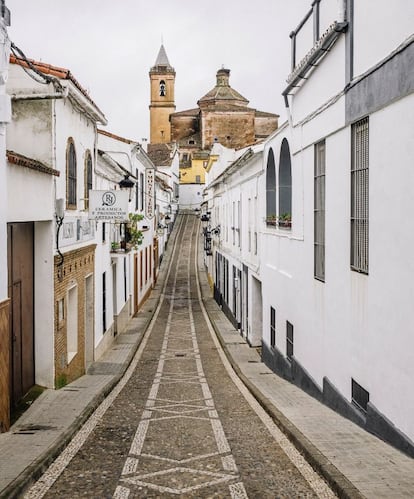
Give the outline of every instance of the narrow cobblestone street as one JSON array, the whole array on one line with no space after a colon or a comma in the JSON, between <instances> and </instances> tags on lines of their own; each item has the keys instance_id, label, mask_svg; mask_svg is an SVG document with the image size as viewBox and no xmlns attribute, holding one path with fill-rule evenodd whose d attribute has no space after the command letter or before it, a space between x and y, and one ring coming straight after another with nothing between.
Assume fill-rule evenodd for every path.
<instances>
[{"instance_id":1,"label":"narrow cobblestone street","mask_svg":"<svg viewBox=\"0 0 414 499\"><path fill-rule=\"evenodd\" d=\"M162 298L153 320L133 361L122 380L41 479L27 491L25 498L87 497L92 498L178 497L209 498L287 498L336 497L289 443L280 446L274 436L278 430L257 403L247 400L237 386L235 377L223 363L219 345L212 336L199 295L196 271L197 239L200 231L199 220L192 215L179 217L177 241Z\"/></svg>"}]
</instances>

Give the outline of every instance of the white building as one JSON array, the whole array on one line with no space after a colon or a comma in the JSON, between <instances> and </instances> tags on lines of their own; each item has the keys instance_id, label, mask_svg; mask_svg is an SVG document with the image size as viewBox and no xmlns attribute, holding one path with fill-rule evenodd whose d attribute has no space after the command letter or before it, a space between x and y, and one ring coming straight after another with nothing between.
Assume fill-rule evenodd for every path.
<instances>
[{"instance_id":1,"label":"white building","mask_svg":"<svg viewBox=\"0 0 414 499\"><path fill-rule=\"evenodd\" d=\"M7 87L13 103L13 115L7 138L7 147L9 151L9 197L8 208L10 297L13 305L13 335L21 337L22 352L16 352L21 359L21 376L12 381L17 388L15 399L23 395L33 383L49 387L61 386L82 374L94 357L94 320L92 312L95 306L95 224L88 220L88 195L93 183L93 174L96 162L97 123L107 124L103 114L69 70L26 59L23 55L11 56L10 75ZM24 320L19 318L19 286L25 289ZM22 260L28 263L24 267L12 264Z\"/></svg>"},{"instance_id":2,"label":"white building","mask_svg":"<svg viewBox=\"0 0 414 499\"><path fill-rule=\"evenodd\" d=\"M414 377L414 351L412 306L414 265L411 257L412 233L404 230L404 221L414 209L414 200L410 190L413 177L412 161L414 156L414 36L414 4L409 0L398 0L393 3L391 22L389 2L371 0L362 2L323 0L316 2L292 35L292 70L285 92L290 122L265 144L266 185L261 194L261 212L268 218L263 222L260 258L263 298L263 358L270 367L367 429L414 455L414 397L411 384Z\"/></svg>"},{"instance_id":3,"label":"white building","mask_svg":"<svg viewBox=\"0 0 414 499\"><path fill-rule=\"evenodd\" d=\"M162 144L148 144L148 155L156 168L156 192L155 196L156 216L156 220L158 243L158 254L159 262L161 263L168 239L178 212L179 204L179 155L177 147L175 143L166 143Z\"/></svg>"},{"instance_id":4,"label":"white building","mask_svg":"<svg viewBox=\"0 0 414 499\"><path fill-rule=\"evenodd\" d=\"M128 223L97 222L96 274L102 277L96 285L95 321L97 325L95 334L96 356L99 357L111 344L115 335L122 332L131 316L136 314L151 291L155 280L157 267L154 199L149 197L146 187L150 177L154 177L154 166L139 143L118 136L103 130L98 130L98 158L94 190L120 189L119 183L126 178L130 179L132 187L129 193L129 206L128 211L132 218L137 214L141 220ZM143 233L138 245L131 244L131 230Z\"/></svg>"},{"instance_id":5,"label":"white building","mask_svg":"<svg viewBox=\"0 0 414 499\"><path fill-rule=\"evenodd\" d=\"M203 226L205 263L210 280L213 284L215 298L231 321L252 346L260 346L262 337L262 305L259 251L259 236L258 229L261 225L259 206L260 182L263 175L263 143L236 151L215 143L207 169L207 183L201 218Z\"/></svg>"},{"instance_id":6,"label":"white building","mask_svg":"<svg viewBox=\"0 0 414 499\"><path fill-rule=\"evenodd\" d=\"M413 179L414 135L414 4L409 0L399 0L393 4L391 27L389 3L384 1L320 0L313 3L292 34L292 68L284 94L289 120L259 146L236 153L215 145L208 170L204 212L210 212L209 255L205 261L214 284L215 297L235 324L253 345L260 339L252 327L262 321L262 357L268 366L339 412L408 453L414 456L414 396L411 387L414 376L414 350L412 305L414 264L410 254L414 238L402 223L414 209L414 200L410 188ZM258 255L248 253L251 247L257 247ZM254 233L258 234L257 246L251 241Z\"/></svg>"}]
</instances>

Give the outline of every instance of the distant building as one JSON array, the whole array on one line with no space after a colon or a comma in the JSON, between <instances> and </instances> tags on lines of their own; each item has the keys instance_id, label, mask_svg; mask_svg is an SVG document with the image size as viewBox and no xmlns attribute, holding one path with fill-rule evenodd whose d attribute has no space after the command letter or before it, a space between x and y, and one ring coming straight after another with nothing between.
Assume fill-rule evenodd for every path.
<instances>
[{"instance_id":1,"label":"distant building","mask_svg":"<svg viewBox=\"0 0 414 499\"><path fill-rule=\"evenodd\" d=\"M175 112L174 94L175 72L169 63L164 47L161 46L155 65L150 71L151 89L150 121L151 135L151 143L164 143L170 140L177 143L180 151L180 207L194 208L200 205L202 198L202 186L205 182L205 168L207 164L209 152L216 142L230 148L239 148L254 144L265 138L278 127L278 115L259 111L248 106L249 101L229 85L230 70L223 68L217 71L215 86L197 102L197 108ZM167 124L167 113L169 121Z\"/></svg>"}]
</instances>

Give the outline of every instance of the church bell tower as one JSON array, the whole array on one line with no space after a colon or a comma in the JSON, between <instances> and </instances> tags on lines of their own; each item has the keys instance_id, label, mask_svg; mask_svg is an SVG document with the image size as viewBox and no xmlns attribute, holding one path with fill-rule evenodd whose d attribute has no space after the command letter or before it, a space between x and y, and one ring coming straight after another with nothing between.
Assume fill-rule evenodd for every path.
<instances>
[{"instance_id":1,"label":"church bell tower","mask_svg":"<svg viewBox=\"0 0 414 499\"><path fill-rule=\"evenodd\" d=\"M153 144L167 143L171 142L171 125L169 119L170 114L174 113L176 108L175 103L174 91L175 81L175 69L170 64L164 46L161 45L155 64L149 71L150 83L151 102L149 107L150 111L150 143Z\"/></svg>"}]
</instances>

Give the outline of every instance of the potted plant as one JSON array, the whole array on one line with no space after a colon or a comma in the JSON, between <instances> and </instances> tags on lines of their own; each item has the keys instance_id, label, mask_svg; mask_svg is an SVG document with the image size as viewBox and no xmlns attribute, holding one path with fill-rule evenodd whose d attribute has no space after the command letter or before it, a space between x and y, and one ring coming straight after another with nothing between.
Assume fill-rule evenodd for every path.
<instances>
[{"instance_id":1,"label":"potted plant","mask_svg":"<svg viewBox=\"0 0 414 499\"><path fill-rule=\"evenodd\" d=\"M279 217L279 221L278 223L279 227L291 228L291 213L286 212L286 213L281 214Z\"/></svg>"},{"instance_id":2,"label":"potted plant","mask_svg":"<svg viewBox=\"0 0 414 499\"><path fill-rule=\"evenodd\" d=\"M275 226L277 221L277 217L276 214L269 214L271 215L267 215L266 220L266 224L268 225Z\"/></svg>"},{"instance_id":3,"label":"potted plant","mask_svg":"<svg viewBox=\"0 0 414 499\"><path fill-rule=\"evenodd\" d=\"M137 248L141 243L142 245L143 235L142 231L138 227L138 222L144 218L143 215L134 213L129 213L129 222L127 222L125 239L128 244L129 248L137 249Z\"/></svg>"},{"instance_id":4,"label":"potted plant","mask_svg":"<svg viewBox=\"0 0 414 499\"><path fill-rule=\"evenodd\" d=\"M112 252L116 252L119 248L120 250L120 243L118 242L113 241L111 244L111 250Z\"/></svg>"}]
</instances>

